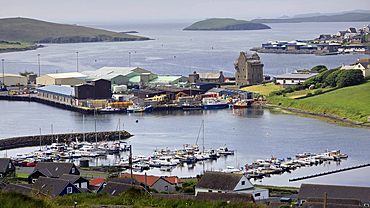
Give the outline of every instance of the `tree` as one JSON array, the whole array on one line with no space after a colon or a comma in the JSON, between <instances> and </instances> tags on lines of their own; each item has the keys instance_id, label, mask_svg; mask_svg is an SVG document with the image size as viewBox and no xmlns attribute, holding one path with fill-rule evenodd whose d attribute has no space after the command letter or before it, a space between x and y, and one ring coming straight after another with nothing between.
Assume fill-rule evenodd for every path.
<instances>
[{"instance_id":1,"label":"tree","mask_svg":"<svg viewBox=\"0 0 370 208\"><path fill-rule=\"evenodd\" d=\"M336 78L336 82L337 87L343 87L355 85L364 83L365 81L362 71L359 69L351 69L349 70L343 70Z\"/></svg>"},{"instance_id":2,"label":"tree","mask_svg":"<svg viewBox=\"0 0 370 208\"><path fill-rule=\"evenodd\" d=\"M314 67L310 70L313 71L319 71L317 72L321 73L325 71L329 69L324 65L318 65Z\"/></svg>"},{"instance_id":3,"label":"tree","mask_svg":"<svg viewBox=\"0 0 370 208\"><path fill-rule=\"evenodd\" d=\"M337 86L336 81L336 77L344 70L338 70L336 71L335 71L330 74L325 78L325 82L328 86L335 87Z\"/></svg>"}]
</instances>

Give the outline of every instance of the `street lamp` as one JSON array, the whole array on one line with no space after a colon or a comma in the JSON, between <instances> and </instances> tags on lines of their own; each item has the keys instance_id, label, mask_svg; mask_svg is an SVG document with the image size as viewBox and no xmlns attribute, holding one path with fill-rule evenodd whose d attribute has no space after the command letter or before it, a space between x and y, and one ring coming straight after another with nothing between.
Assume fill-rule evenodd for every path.
<instances>
[{"instance_id":1,"label":"street lamp","mask_svg":"<svg viewBox=\"0 0 370 208\"><path fill-rule=\"evenodd\" d=\"M77 60L77 73L78 71L78 52L76 52Z\"/></svg>"},{"instance_id":2,"label":"street lamp","mask_svg":"<svg viewBox=\"0 0 370 208\"><path fill-rule=\"evenodd\" d=\"M40 69L40 54L38 54L38 60L39 74L39 78L41 76Z\"/></svg>"},{"instance_id":3,"label":"street lamp","mask_svg":"<svg viewBox=\"0 0 370 208\"><path fill-rule=\"evenodd\" d=\"M131 53L129 51L129 67L131 67L131 54L130 56Z\"/></svg>"},{"instance_id":4,"label":"street lamp","mask_svg":"<svg viewBox=\"0 0 370 208\"><path fill-rule=\"evenodd\" d=\"M5 86L5 81L4 68L4 59L1 59L2 63L3 79L3 86Z\"/></svg>"}]
</instances>

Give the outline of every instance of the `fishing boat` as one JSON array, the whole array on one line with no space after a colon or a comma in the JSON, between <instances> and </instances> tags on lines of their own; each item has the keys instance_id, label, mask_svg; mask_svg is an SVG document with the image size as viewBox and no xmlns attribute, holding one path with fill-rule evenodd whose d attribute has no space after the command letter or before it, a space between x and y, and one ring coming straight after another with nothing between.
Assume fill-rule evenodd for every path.
<instances>
[{"instance_id":1,"label":"fishing boat","mask_svg":"<svg viewBox=\"0 0 370 208\"><path fill-rule=\"evenodd\" d=\"M131 105L127 108L127 112L130 113L144 112L148 112L152 111L152 106L146 106L142 107L135 105Z\"/></svg>"},{"instance_id":2,"label":"fishing boat","mask_svg":"<svg viewBox=\"0 0 370 208\"><path fill-rule=\"evenodd\" d=\"M122 112L122 109L120 108L113 108L110 106L107 107L102 109L99 109L98 112L101 113L117 113Z\"/></svg>"},{"instance_id":3,"label":"fishing boat","mask_svg":"<svg viewBox=\"0 0 370 208\"><path fill-rule=\"evenodd\" d=\"M249 101L244 100L240 101L232 105L233 108L237 109L242 108L246 108L251 106L251 102Z\"/></svg>"},{"instance_id":4,"label":"fishing boat","mask_svg":"<svg viewBox=\"0 0 370 208\"><path fill-rule=\"evenodd\" d=\"M182 104L182 109L185 110L199 110L203 109L203 105L194 103L190 103L186 102L187 103Z\"/></svg>"},{"instance_id":5,"label":"fishing boat","mask_svg":"<svg viewBox=\"0 0 370 208\"><path fill-rule=\"evenodd\" d=\"M204 109L216 109L227 108L228 106L227 102L225 101L226 102L221 102L221 101L215 98L210 98L210 99L205 98L204 100L203 98L203 105Z\"/></svg>"}]
</instances>

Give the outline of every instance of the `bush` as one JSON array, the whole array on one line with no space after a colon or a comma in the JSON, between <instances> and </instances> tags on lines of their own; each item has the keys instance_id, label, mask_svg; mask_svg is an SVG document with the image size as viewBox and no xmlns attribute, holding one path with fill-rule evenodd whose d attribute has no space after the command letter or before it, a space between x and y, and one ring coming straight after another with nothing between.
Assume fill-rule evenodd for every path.
<instances>
[{"instance_id":1,"label":"bush","mask_svg":"<svg viewBox=\"0 0 370 208\"><path fill-rule=\"evenodd\" d=\"M291 87L287 87L284 89L284 93L291 93L295 91L291 88Z\"/></svg>"},{"instance_id":2,"label":"bush","mask_svg":"<svg viewBox=\"0 0 370 208\"><path fill-rule=\"evenodd\" d=\"M364 83L365 81L362 71L359 69L353 69L349 70L343 70L336 78L337 84L336 82L337 87L342 87L351 86Z\"/></svg>"},{"instance_id":3,"label":"bush","mask_svg":"<svg viewBox=\"0 0 370 208\"><path fill-rule=\"evenodd\" d=\"M322 83L316 83L315 86L316 90L317 89L322 87Z\"/></svg>"},{"instance_id":4,"label":"bush","mask_svg":"<svg viewBox=\"0 0 370 208\"><path fill-rule=\"evenodd\" d=\"M316 90L315 89L314 94L321 94L322 92L322 90Z\"/></svg>"},{"instance_id":5,"label":"bush","mask_svg":"<svg viewBox=\"0 0 370 208\"><path fill-rule=\"evenodd\" d=\"M367 76L363 78L366 80L370 80L370 75Z\"/></svg>"},{"instance_id":6,"label":"bush","mask_svg":"<svg viewBox=\"0 0 370 208\"><path fill-rule=\"evenodd\" d=\"M312 93L308 93L307 92L306 97L308 97L312 96Z\"/></svg>"},{"instance_id":7,"label":"bush","mask_svg":"<svg viewBox=\"0 0 370 208\"><path fill-rule=\"evenodd\" d=\"M319 71L317 72L321 73L325 71L328 70L326 66L324 65L318 65L314 67L310 70L313 71Z\"/></svg>"},{"instance_id":8,"label":"bush","mask_svg":"<svg viewBox=\"0 0 370 208\"><path fill-rule=\"evenodd\" d=\"M299 91L299 87L296 85L295 85L291 88L295 91Z\"/></svg>"},{"instance_id":9,"label":"bush","mask_svg":"<svg viewBox=\"0 0 370 208\"><path fill-rule=\"evenodd\" d=\"M326 77L325 82L328 86L335 87L337 86L336 80L337 76L344 70L338 70L336 71L335 71L330 74Z\"/></svg>"}]
</instances>

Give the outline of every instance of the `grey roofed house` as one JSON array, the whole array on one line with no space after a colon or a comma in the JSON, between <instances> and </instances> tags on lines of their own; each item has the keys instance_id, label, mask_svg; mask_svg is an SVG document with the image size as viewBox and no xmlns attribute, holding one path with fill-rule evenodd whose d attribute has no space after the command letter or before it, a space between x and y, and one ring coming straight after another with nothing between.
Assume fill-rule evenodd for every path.
<instances>
[{"instance_id":1,"label":"grey roofed house","mask_svg":"<svg viewBox=\"0 0 370 208\"><path fill-rule=\"evenodd\" d=\"M114 182L110 181L107 181L107 182L102 190L102 192L106 191L109 195L114 196L118 196L122 193L126 191L127 189L131 188L131 184L123 183Z\"/></svg>"},{"instance_id":2,"label":"grey roofed house","mask_svg":"<svg viewBox=\"0 0 370 208\"><path fill-rule=\"evenodd\" d=\"M28 182L32 184L35 180L41 176L54 178L58 178L64 174L69 174L80 175L80 173L76 166L72 163L62 163L44 162L41 162L37 163L33 171L28 177Z\"/></svg>"},{"instance_id":3,"label":"grey roofed house","mask_svg":"<svg viewBox=\"0 0 370 208\"><path fill-rule=\"evenodd\" d=\"M4 176L12 174L15 174L16 169L10 158L0 158L0 178L2 178Z\"/></svg>"},{"instance_id":4,"label":"grey roofed house","mask_svg":"<svg viewBox=\"0 0 370 208\"><path fill-rule=\"evenodd\" d=\"M71 181L54 178L39 177L32 187L40 192L52 197L61 196L68 194L79 193L83 192L70 182Z\"/></svg>"},{"instance_id":5,"label":"grey roofed house","mask_svg":"<svg viewBox=\"0 0 370 208\"><path fill-rule=\"evenodd\" d=\"M243 175L239 174L232 174L219 172L215 172L207 171L202 177L198 183L197 182L196 188L202 188L209 189L226 191L230 192L234 191L240 180L242 179ZM245 188L253 189L255 187L248 181L249 185Z\"/></svg>"},{"instance_id":6,"label":"grey roofed house","mask_svg":"<svg viewBox=\"0 0 370 208\"><path fill-rule=\"evenodd\" d=\"M203 192L199 192L196 197L196 200L203 201L201 200L213 201L211 202L222 201L228 201L232 203L245 203L254 202L254 199L252 194L243 194L225 193L213 193Z\"/></svg>"},{"instance_id":7,"label":"grey roofed house","mask_svg":"<svg viewBox=\"0 0 370 208\"><path fill-rule=\"evenodd\" d=\"M269 193L268 189L255 188L251 182L242 174L227 173L206 171L198 183L195 188L195 193L196 195L201 192L206 192L229 193L233 193L237 194L240 193L249 194L253 194L254 200L261 200L269 198Z\"/></svg>"},{"instance_id":8,"label":"grey roofed house","mask_svg":"<svg viewBox=\"0 0 370 208\"><path fill-rule=\"evenodd\" d=\"M356 199L360 200L362 205L370 205L370 187L343 186L331 185L308 184L302 184L299 191L298 196L298 203L300 204L303 202L308 200L308 198L312 198L314 197L319 198L324 197L324 193L327 193L327 197L330 198Z\"/></svg>"},{"instance_id":9,"label":"grey roofed house","mask_svg":"<svg viewBox=\"0 0 370 208\"><path fill-rule=\"evenodd\" d=\"M63 175L59 177L59 179L71 181L70 182L79 188L89 189L89 180L84 178L79 175L69 174L63 174Z\"/></svg>"},{"instance_id":10,"label":"grey roofed house","mask_svg":"<svg viewBox=\"0 0 370 208\"><path fill-rule=\"evenodd\" d=\"M20 192L24 194L29 195L32 193L38 192L34 190L33 191L31 185L27 184L7 184L3 189L4 192L12 192L10 191Z\"/></svg>"}]
</instances>

